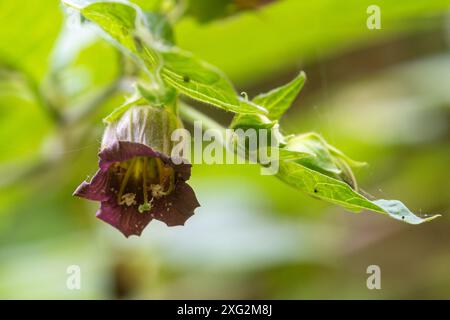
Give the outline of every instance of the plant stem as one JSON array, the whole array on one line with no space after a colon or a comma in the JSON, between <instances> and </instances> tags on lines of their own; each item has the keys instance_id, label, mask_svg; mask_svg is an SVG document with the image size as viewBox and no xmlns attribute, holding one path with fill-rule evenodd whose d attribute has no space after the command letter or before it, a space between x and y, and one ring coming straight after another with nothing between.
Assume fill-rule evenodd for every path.
<instances>
[{"instance_id":1,"label":"plant stem","mask_svg":"<svg viewBox=\"0 0 450 320\"><path fill-rule=\"evenodd\" d=\"M185 120L193 124L197 121L200 121L202 124L202 126L208 129L225 130L225 128L220 124L206 115L195 109L187 104L183 102L180 102L180 109L179 107L180 116Z\"/></svg>"}]
</instances>

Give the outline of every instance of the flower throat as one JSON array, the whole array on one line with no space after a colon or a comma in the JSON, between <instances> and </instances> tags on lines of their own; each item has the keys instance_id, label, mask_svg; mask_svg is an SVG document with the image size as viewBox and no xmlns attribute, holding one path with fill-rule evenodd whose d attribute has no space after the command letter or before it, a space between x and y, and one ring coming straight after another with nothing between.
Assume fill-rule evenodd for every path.
<instances>
[{"instance_id":1,"label":"flower throat","mask_svg":"<svg viewBox=\"0 0 450 320\"><path fill-rule=\"evenodd\" d=\"M175 182L174 179L174 171L172 167L165 165L161 159L148 157L136 157L128 161L115 163L111 169L114 179L114 185L118 188L111 188L117 195L117 203L120 205L131 206L138 205L139 212L143 213L151 210L153 200L169 195L173 191Z\"/></svg>"}]
</instances>

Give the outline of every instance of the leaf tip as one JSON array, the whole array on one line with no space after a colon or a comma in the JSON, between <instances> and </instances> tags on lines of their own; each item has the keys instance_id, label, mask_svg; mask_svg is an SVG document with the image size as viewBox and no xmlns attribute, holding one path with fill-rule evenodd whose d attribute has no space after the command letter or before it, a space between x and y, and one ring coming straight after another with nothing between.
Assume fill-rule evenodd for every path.
<instances>
[{"instance_id":1,"label":"leaf tip","mask_svg":"<svg viewBox=\"0 0 450 320\"><path fill-rule=\"evenodd\" d=\"M391 200L380 199L372 202L380 207L384 213L386 213L393 218L404 222L409 224L416 225L433 220L441 216L440 214L435 215L428 217L423 218L416 215L409 210L401 201L395 200Z\"/></svg>"}]
</instances>

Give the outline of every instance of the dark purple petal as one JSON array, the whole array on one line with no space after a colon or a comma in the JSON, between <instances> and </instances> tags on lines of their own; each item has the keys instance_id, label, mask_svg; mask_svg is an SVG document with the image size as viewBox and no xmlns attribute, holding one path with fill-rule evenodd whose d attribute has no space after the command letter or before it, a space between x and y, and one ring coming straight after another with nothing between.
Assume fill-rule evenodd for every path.
<instances>
[{"instance_id":1,"label":"dark purple petal","mask_svg":"<svg viewBox=\"0 0 450 320\"><path fill-rule=\"evenodd\" d=\"M131 235L135 235L140 236L143 230L148 224L152 219L151 213L141 213L137 210L135 206L131 206L127 207L118 205L113 201L108 201L106 202L102 202L100 208L97 212L96 217L111 225L123 233L127 238Z\"/></svg>"},{"instance_id":2,"label":"dark purple petal","mask_svg":"<svg viewBox=\"0 0 450 320\"><path fill-rule=\"evenodd\" d=\"M194 210L200 205L192 188L184 182L180 182L171 194L163 198L155 200L151 212L154 218L163 222L170 226L184 225L188 218L194 214Z\"/></svg>"},{"instance_id":3,"label":"dark purple petal","mask_svg":"<svg viewBox=\"0 0 450 320\"><path fill-rule=\"evenodd\" d=\"M160 158L161 154L153 150L149 147L145 145L137 143L122 141L116 141L111 145L101 151L99 154L100 161L99 162L99 166L101 170L108 170L111 165L116 162L124 162L131 159L135 157L143 156L150 157L156 157Z\"/></svg>"},{"instance_id":4,"label":"dark purple petal","mask_svg":"<svg viewBox=\"0 0 450 320\"><path fill-rule=\"evenodd\" d=\"M177 174L177 178L181 180L185 181L189 180L191 173L191 169L192 165L191 164L186 162L187 163L174 164L170 158L169 157L169 161L165 163L167 163L174 168L174 170Z\"/></svg>"},{"instance_id":5,"label":"dark purple petal","mask_svg":"<svg viewBox=\"0 0 450 320\"><path fill-rule=\"evenodd\" d=\"M75 191L73 195L95 201L105 201L109 199L107 188L108 188L108 172L104 172L100 170L98 170L90 182L83 181L78 187Z\"/></svg>"},{"instance_id":6,"label":"dark purple petal","mask_svg":"<svg viewBox=\"0 0 450 320\"><path fill-rule=\"evenodd\" d=\"M188 180L190 176L191 164L188 163L174 164L172 160L168 156L156 151L149 147L143 144L125 141L117 141L106 148L102 150L99 154L100 159L99 164L100 170L107 171L112 164L116 162L123 162L131 159L135 157L145 157L160 158L163 162L172 166L177 174L177 178L178 178L184 181Z\"/></svg>"}]
</instances>

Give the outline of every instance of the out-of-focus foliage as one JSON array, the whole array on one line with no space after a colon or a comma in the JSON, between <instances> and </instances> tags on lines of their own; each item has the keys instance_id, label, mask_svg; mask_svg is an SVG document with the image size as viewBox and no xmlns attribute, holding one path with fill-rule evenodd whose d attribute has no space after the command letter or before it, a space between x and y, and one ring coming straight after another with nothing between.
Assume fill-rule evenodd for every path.
<instances>
[{"instance_id":1,"label":"out-of-focus foliage","mask_svg":"<svg viewBox=\"0 0 450 320\"><path fill-rule=\"evenodd\" d=\"M106 298L110 297L147 298L450 298L448 211L450 207L448 188L450 154L449 129L449 41L445 29L448 24L448 1L379 1L382 17L382 30L369 31L366 27L366 9L371 1L280 1L252 11L244 11L225 18L199 24L194 17L185 17L175 25L175 37L179 46L218 66L239 86L239 91L262 92L286 82L300 69L306 69L308 76L301 98L281 121L293 132L317 131L354 158L366 160L371 166L357 170L363 190L378 197L389 195L404 199L414 211L443 213L442 219L422 226L407 226L381 216L353 215L303 195L271 177L259 176L259 168L251 166L195 166L192 179L203 207L184 228L169 229L153 222L142 238L126 240L94 219L95 205L71 198L71 194L82 176L95 171L97 150L102 128L101 119L124 101L121 93L110 95L84 123L71 126L69 134L56 122L49 106L57 105L76 115L90 100L114 82L120 71L116 49L97 37L97 31L81 31L75 22L61 32L63 15L58 1L30 1L26 3L0 0L0 18L7 27L0 29L0 186L0 298ZM78 264L82 270L82 291L69 291L65 286L67 265ZM377 263L382 269L382 291L366 289L366 267Z\"/></svg>"},{"instance_id":2,"label":"out-of-focus foliage","mask_svg":"<svg viewBox=\"0 0 450 320\"><path fill-rule=\"evenodd\" d=\"M366 10L374 1L351 0L343 2L331 0L309 1L286 0L276 2L255 12L246 13L226 19L212 22L205 27L196 23L194 19L186 19L177 24L176 29L177 40L180 47L195 52L198 56L215 65L225 72L233 82L246 83L257 77L262 80L268 75L277 73L284 69L325 58L330 54L339 52L353 45L363 46L405 32L422 31L433 28L442 23L442 15L448 7L448 0L410 1L401 4L390 0L377 1L382 11L382 32L368 32L366 25Z\"/></svg>"},{"instance_id":3,"label":"out-of-focus foliage","mask_svg":"<svg viewBox=\"0 0 450 320\"><path fill-rule=\"evenodd\" d=\"M186 14L194 17L201 22L208 22L229 16L245 10L255 10L260 8L274 1L275 0L219 0L213 1L195 0L191 0L187 2Z\"/></svg>"}]
</instances>

